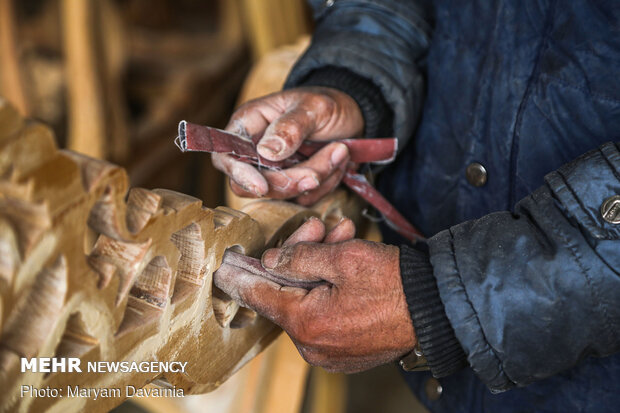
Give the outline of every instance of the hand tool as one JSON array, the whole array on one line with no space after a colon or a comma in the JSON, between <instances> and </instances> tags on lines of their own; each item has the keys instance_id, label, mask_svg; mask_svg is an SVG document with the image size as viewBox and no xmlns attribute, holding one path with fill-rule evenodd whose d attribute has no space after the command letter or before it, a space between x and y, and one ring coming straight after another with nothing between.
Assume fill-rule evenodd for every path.
<instances>
[{"instance_id":1,"label":"hand tool","mask_svg":"<svg viewBox=\"0 0 620 413\"><path fill-rule=\"evenodd\" d=\"M326 281L313 281L293 280L278 276L267 271L262 265L260 259L249 257L245 255L228 250L224 254L222 264L216 272L225 267L225 266L237 268L262 277L274 282L280 285L285 286L308 289L308 290L327 283Z\"/></svg>"},{"instance_id":2,"label":"hand tool","mask_svg":"<svg viewBox=\"0 0 620 413\"><path fill-rule=\"evenodd\" d=\"M292 156L282 161L270 161L260 156L256 149L256 143L260 140L261 136L248 137L214 128L181 121L178 130L178 135L175 142L181 151L196 151L214 153L227 153L244 162L271 169L281 169L290 167L307 159L324 146L333 141L304 141L296 153ZM411 241L424 239L423 235L404 217L369 183L364 175L357 173L352 167L345 172L342 182L379 211L384 217L387 224L400 234ZM389 163L395 159L397 147L397 138L379 138L377 139L342 139L337 141L346 145L349 150L351 162L355 164L368 162L379 163Z\"/></svg>"}]
</instances>

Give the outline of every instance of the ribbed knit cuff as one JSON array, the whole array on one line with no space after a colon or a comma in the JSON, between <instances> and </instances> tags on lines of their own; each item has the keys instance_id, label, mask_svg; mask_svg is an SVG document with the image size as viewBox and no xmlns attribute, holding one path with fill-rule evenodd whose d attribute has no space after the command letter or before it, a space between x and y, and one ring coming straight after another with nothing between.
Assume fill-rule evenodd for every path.
<instances>
[{"instance_id":1,"label":"ribbed knit cuff","mask_svg":"<svg viewBox=\"0 0 620 413\"><path fill-rule=\"evenodd\" d=\"M446 315L444 306L440 298L437 285L429 259L428 253L404 245L400 246L400 265L402 281L408 306L414 326L416 338L434 376L438 378L447 376L459 370L467 365L466 356Z\"/></svg>"},{"instance_id":2,"label":"ribbed knit cuff","mask_svg":"<svg viewBox=\"0 0 620 413\"><path fill-rule=\"evenodd\" d=\"M394 116L391 107L387 104L379 87L369 79L359 76L353 72L343 68L332 66L327 66L313 71L296 86L317 86L330 87L341 91L349 95L356 101L360 108L365 122L365 137L388 137L393 135L393 122Z\"/></svg>"}]
</instances>

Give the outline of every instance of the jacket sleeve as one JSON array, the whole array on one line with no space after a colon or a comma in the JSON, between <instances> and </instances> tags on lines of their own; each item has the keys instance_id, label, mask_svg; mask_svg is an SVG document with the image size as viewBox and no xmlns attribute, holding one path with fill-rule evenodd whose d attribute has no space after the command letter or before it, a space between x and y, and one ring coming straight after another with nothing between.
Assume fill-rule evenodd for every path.
<instances>
[{"instance_id":1,"label":"jacket sleeve","mask_svg":"<svg viewBox=\"0 0 620 413\"><path fill-rule=\"evenodd\" d=\"M440 296L453 329L466 354L470 365L492 391L502 391L515 386L523 386L570 368L587 356L605 356L620 351L620 222L620 203L610 210L600 208L606 201L620 194L620 145L609 143L546 176L545 185L518 203L514 212L500 212L452 227L429 240L430 257Z\"/></svg>"},{"instance_id":2,"label":"jacket sleeve","mask_svg":"<svg viewBox=\"0 0 620 413\"><path fill-rule=\"evenodd\" d=\"M403 147L412 134L420 114L424 96L423 66L430 39L431 29L430 7L425 0L333 0L327 1L311 0L316 20L316 28L310 47L293 68L285 85L286 89L302 84L314 71L328 67L345 69L374 83L381 91L385 100L393 112L393 132L399 139L399 148Z\"/></svg>"}]
</instances>

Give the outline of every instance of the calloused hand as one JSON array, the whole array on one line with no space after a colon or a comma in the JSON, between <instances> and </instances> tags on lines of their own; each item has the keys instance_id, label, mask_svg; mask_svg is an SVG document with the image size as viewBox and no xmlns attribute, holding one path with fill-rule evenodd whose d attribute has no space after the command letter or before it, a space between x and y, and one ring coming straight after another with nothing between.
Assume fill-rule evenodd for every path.
<instances>
[{"instance_id":1,"label":"calloused hand","mask_svg":"<svg viewBox=\"0 0 620 413\"><path fill-rule=\"evenodd\" d=\"M306 361L331 371L358 372L394 360L412 350L416 341L401 282L399 267L399 251L396 247L353 238L355 229L351 221L345 218L326 235L323 223L317 219L311 219L303 225L279 248L267 250L262 257L263 266L276 275L292 280L321 281L327 282L310 290L284 286L256 275L236 270L218 270L214 276L214 283L242 305L253 309L282 327L289 335Z\"/></svg>"},{"instance_id":2,"label":"calloused hand","mask_svg":"<svg viewBox=\"0 0 620 413\"><path fill-rule=\"evenodd\" d=\"M232 116L225 130L248 136L254 136L264 133L257 145L258 154L271 161L283 160L295 153L304 140L326 141L360 136L363 131L364 123L360 108L350 96L333 88L321 87L301 87L272 94L249 102L238 108ZM226 154L213 154L212 159L214 166L229 176L232 190L238 195L246 197L267 197L279 199L297 198L297 202L304 205L312 204L336 187L342 178L349 160L348 148L342 143L333 142L327 145L307 160L293 167L279 171L259 170L255 167L237 160Z\"/></svg>"}]
</instances>

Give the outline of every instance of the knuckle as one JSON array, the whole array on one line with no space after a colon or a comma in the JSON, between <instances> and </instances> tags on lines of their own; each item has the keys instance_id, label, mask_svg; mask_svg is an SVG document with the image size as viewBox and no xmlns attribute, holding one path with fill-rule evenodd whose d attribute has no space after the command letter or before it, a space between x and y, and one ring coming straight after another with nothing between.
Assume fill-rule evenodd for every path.
<instances>
[{"instance_id":1,"label":"knuckle","mask_svg":"<svg viewBox=\"0 0 620 413\"><path fill-rule=\"evenodd\" d=\"M290 144L298 140L301 136L303 132L303 128L302 121L297 117L292 117L292 116L281 120L277 126L277 133L280 137L284 139L286 143L290 146Z\"/></svg>"},{"instance_id":2,"label":"knuckle","mask_svg":"<svg viewBox=\"0 0 620 413\"><path fill-rule=\"evenodd\" d=\"M243 120L247 115L253 111L255 107L252 101L244 104L235 110L231 116L229 122L230 127L232 127L234 132L240 132L240 126Z\"/></svg>"},{"instance_id":3,"label":"knuckle","mask_svg":"<svg viewBox=\"0 0 620 413\"><path fill-rule=\"evenodd\" d=\"M353 239L346 243L343 247L344 253L348 255L358 255L363 254L367 247L367 241L360 239Z\"/></svg>"},{"instance_id":4,"label":"knuckle","mask_svg":"<svg viewBox=\"0 0 620 413\"><path fill-rule=\"evenodd\" d=\"M291 177L287 171L268 171L263 173L263 175L269 184L271 186L279 192L284 193L292 192L290 190L295 187L296 180Z\"/></svg>"},{"instance_id":5,"label":"knuckle","mask_svg":"<svg viewBox=\"0 0 620 413\"><path fill-rule=\"evenodd\" d=\"M336 259L337 263L341 266L348 266L352 263L356 262L361 259L363 260L366 247L365 241L358 239L353 239L341 244L340 244L336 255Z\"/></svg>"},{"instance_id":6,"label":"knuckle","mask_svg":"<svg viewBox=\"0 0 620 413\"><path fill-rule=\"evenodd\" d=\"M243 104L236 109L231 118L234 119L238 119L243 117L249 113L255 110L260 106L264 104L263 98L258 98L249 101Z\"/></svg>"},{"instance_id":7,"label":"knuckle","mask_svg":"<svg viewBox=\"0 0 620 413\"><path fill-rule=\"evenodd\" d=\"M321 173L316 170L313 166L314 165L306 164L302 166L296 166L288 169L287 174L291 180L291 184L294 184L295 188L299 190L300 193L303 193L302 189L309 191L315 190L322 182L323 178ZM302 187L297 186L301 183L306 185Z\"/></svg>"},{"instance_id":8,"label":"knuckle","mask_svg":"<svg viewBox=\"0 0 620 413\"><path fill-rule=\"evenodd\" d=\"M303 166L294 167L294 171L296 176L300 180L309 177L318 182L320 181L322 177L320 171L318 171L316 166L311 164L307 164Z\"/></svg>"},{"instance_id":9,"label":"knuckle","mask_svg":"<svg viewBox=\"0 0 620 413\"><path fill-rule=\"evenodd\" d=\"M348 245L350 249L358 249L366 246L366 242L364 240L358 239L353 239L355 240L351 240Z\"/></svg>"},{"instance_id":10,"label":"knuckle","mask_svg":"<svg viewBox=\"0 0 620 413\"><path fill-rule=\"evenodd\" d=\"M335 104L336 104L332 98L324 94L313 93L306 97L305 102L312 110L319 114L330 113L334 110Z\"/></svg>"}]
</instances>

